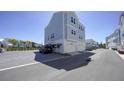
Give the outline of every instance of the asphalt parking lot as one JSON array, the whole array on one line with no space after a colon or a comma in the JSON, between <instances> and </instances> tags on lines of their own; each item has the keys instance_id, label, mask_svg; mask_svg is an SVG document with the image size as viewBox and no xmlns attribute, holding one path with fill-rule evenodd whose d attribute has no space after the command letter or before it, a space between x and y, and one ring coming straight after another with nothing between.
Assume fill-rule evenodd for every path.
<instances>
[{"instance_id":1,"label":"asphalt parking lot","mask_svg":"<svg viewBox=\"0 0 124 93\"><path fill-rule=\"evenodd\" d=\"M105 49L98 49L93 51L87 52L83 52L76 55L71 56L65 55L67 56L56 54L47 54L45 55L38 53L38 51L17 52L6 52L6 53L1 55L0 58L0 80L3 81L8 81L22 80L22 81L26 80L30 81L31 80L36 80L34 81L41 80L56 80L63 81L68 80L66 81L75 80L83 80L87 81L92 80L98 81L99 80L124 80L124 73L123 75L124 69L124 60L119 56L114 51ZM91 58L91 61L87 61L87 58Z\"/></svg>"},{"instance_id":2,"label":"asphalt parking lot","mask_svg":"<svg viewBox=\"0 0 124 93\"><path fill-rule=\"evenodd\" d=\"M14 51L12 52L6 52L0 55L0 69L2 69L16 66L28 64L35 64L36 62L36 64L40 62L43 62L51 60L55 60L56 59L65 57L65 56L54 53L50 54L45 54L45 55L40 53L37 51Z\"/></svg>"}]
</instances>

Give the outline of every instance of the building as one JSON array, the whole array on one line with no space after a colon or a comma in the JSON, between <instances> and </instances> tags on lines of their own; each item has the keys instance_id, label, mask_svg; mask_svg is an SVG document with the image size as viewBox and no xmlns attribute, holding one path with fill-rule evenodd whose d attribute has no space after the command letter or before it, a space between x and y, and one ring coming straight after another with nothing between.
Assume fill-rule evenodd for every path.
<instances>
[{"instance_id":1,"label":"building","mask_svg":"<svg viewBox=\"0 0 124 93\"><path fill-rule=\"evenodd\" d=\"M0 42L0 47L4 46L3 45L1 41Z\"/></svg>"},{"instance_id":2,"label":"building","mask_svg":"<svg viewBox=\"0 0 124 93\"><path fill-rule=\"evenodd\" d=\"M58 12L54 13L49 23L45 29L45 45L48 44L55 45L54 50L53 48L54 52L62 53L66 53L80 51L84 51L85 49L85 28L81 22L80 23L79 19L75 13L76 12Z\"/></svg>"},{"instance_id":3,"label":"building","mask_svg":"<svg viewBox=\"0 0 124 93\"><path fill-rule=\"evenodd\" d=\"M110 36L106 37L106 47L112 49L117 49L117 46L121 45L120 44L120 39L121 41L120 36L120 29L116 29Z\"/></svg>"},{"instance_id":4,"label":"building","mask_svg":"<svg viewBox=\"0 0 124 93\"><path fill-rule=\"evenodd\" d=\"M0 47L9 48L7 47L12 47L13 45L7 41L6 37L5 39L0 39Z\"/></svg>"},{"instance_id":5,"label":"building","mask_svg":"<svg viewBox=\"0 0 124 93\"><path fill-rule=\"evenodd\" d=\"M98 42L97 42L92 39L87 39L86 42L86 49L89 50L95 49L99 47Z\"/></svg>"},{"instance_id":6,"label":"building","mask_svg":"<svg viewBox=\"0 0 124 93\"><path fill-rule=\"evenodd\" d=\"M36 43L33 45L38 48L43 46L41 45L43 44Z\"/></svg>"},{"instance_id":7,"label":"building","mask_svg":"<svg viewBox=\"0 0 124 93\"><path fill-rule=\"evenodd\" d=\"M121 45L123 45L124 47L124 12L123 12L120 17L119 26L120 24L120 36L121 42L120 40Z\"/></svg>"},{"instance_id":8,"label":"building","mask_svg":"<svg viewBox=\"0 0 124 93\"><path fill-rule=\"evenodd\" d=\"M106 38L106 47L112 49L117 49L118 46L124 46L124 12L123 12L120 17L119 21L119 25L117 29L110 35L107 37Z\"/></svg>"}]
</instances>

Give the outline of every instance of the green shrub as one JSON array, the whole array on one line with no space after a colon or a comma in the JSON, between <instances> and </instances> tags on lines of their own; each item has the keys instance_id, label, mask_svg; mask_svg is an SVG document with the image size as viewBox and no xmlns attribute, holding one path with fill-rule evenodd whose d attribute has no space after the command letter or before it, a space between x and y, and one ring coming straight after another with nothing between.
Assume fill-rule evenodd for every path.
<instances>
[{"instance_id":1,"label":"green shrub","mask_svg":"<svg viewBox=\"0 0 124 93\"><path fill-rule=\"evenodd\" d=\"M16 47L18 48L8 48L5 50L10 51L23 51L36 50L40 48L27 47L28 48L24 47L26 48L20 47Z\"/></svg>"}]
</instances>

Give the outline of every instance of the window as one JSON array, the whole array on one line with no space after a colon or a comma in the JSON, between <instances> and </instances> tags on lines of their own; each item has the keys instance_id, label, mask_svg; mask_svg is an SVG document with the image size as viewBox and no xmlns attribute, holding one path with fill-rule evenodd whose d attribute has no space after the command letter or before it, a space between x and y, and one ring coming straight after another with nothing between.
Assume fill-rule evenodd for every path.
<instances>
[{"instance_id":1,"label":"window","mask_svg":"<svg viewBox=\"0 0 124 93\"><path fill-rule=\"evenodd\" d=\"M73 24L73 17L71 17L71 21Z\"/></svg>"},{"instance_id":2,"label":"window","mask_svg":"<svg viewBox=\"0 0 124 93\"><path fill-rule=\"evenodd\" d=\"M74 35L76 35L76 31L74 31Z\"/></svg>"},{"instance_id":3,"label":"window","mask_svg":"<svg viewBox=\"0 0 124 93\"><path fill-rule=\"evenodd\" d=\"M53 34L53 39L54 37L54 32Z\"/></svg>"},{"instance_id":4,"label":"window","mask_svg":"<svg viewBox=\"0 0 124 93\"><path fill-rule=\"evenodd\" d=\"M76 31L73 30L70 32L74 35L76 35Z\"/></svg>"},{"instance_id":5,"label":"window","mask_svg":"<svg viewBox=\"0 0 124 93\"><path fill-rule=\"evenodd\" d=\"M73 30L71 32L73 35Z\"/></svg>"},{"instance_id":6,"label":"window","mask_svg":"<svg viewBox=\"0 0 124 93\"><path fill-rule=\"evenodd\" d=\"M79 28L80 30L80 26L79 24Z\"/></svg>"},{"instance_id":7,"label":"window","mask_svg":"<svg viewBox=\"0 0 124 93\"><path fill-rule=\"evenodd\" d=\"M49 41L49 37L48 35L48 39Z\"/></svg>"},{"instance_id":8,"label":"window","mask_svg":"<svg viewBox=\"0 0 124 93\"><path fill-rule=\"evenodd\" d=\"M75 24L75 18L71 17L71 22Z\"/></svg>"},{"instance_id":9,"label":"window","mask_svg":"<svg viewBox=\"0 0 124 93\"><path fill-rule=\"evenodd\" d=\"M51 36L51 38L54 38L54 33L52 33Z\"/></svg>"},{"instance_id":10,"label":"window","mask_svg":"<svg viewBox=\"0 0 124 93\"><path fill-rule=\"evenodd\" d=\"M81 29L83 31L84 30L82 26L80 25L79 24L79 29Z\"/></svg>"},{"instance_id":11,"label":"window","mask_svg":"<svg viewBox=\"0 0 124 93\"><path fill-rule=\"evenodd\" d=\"M74 19L74 25L75 23L75 17Z\"/></svg>"}]
</instances>

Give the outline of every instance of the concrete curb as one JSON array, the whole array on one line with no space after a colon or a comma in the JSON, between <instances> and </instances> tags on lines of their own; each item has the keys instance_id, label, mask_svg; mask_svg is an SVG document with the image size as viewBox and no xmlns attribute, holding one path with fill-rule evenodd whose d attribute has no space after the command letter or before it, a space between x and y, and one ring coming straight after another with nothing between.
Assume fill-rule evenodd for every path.
<instances>
[{"instance_id":1,"label":"concrete curb","mask_svg":"<svg viewBox=\"0 0 124 93\"><path fill-rule=\"evenodd\" d=\"M114 52L118 55L124 60L124 54L120 54L116 51Z\"/></svg>"}]
</instances>

